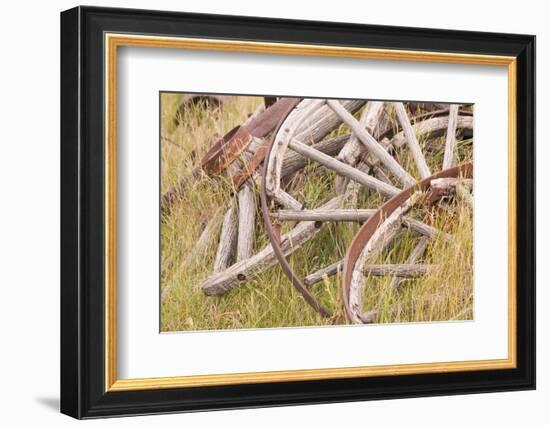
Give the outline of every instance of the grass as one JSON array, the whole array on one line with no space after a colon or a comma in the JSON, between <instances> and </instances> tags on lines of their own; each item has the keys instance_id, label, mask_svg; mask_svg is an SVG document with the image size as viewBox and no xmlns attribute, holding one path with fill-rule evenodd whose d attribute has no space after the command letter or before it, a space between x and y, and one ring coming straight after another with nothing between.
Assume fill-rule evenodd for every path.
<instances>
[{"instance_id":1,"label":"grass","mask_svg":"<svg viewBox=\"0 0 550 425\"><path fill-rule=\"evenodd\" d=\"M321 326L346 323L341 300L341 276L330 277L312 287L312 292L332 313L330 318L322 318L298 295L278 265L258 274L237 289L221 296L205 296L200 287L201 282L211 274L223 214L232 200L233 189L227 179L203 177L197 181L191 180L172 209L161 216L161 331L176 331L279 327ZM473 227L471 210L463 203L452 203L444 210L430 212L435 225L454 236L453 244L436 239L430 242L423 262L439 265L434 272L422 278L407 280L397 292L389 289L390 277L369 278L365 284L364 311L378 308L380 322L420 322L473 319L473 294L472 249ZM188 178L210 145L237 124L242 123L263 99L259 97L231 97L221 108L206 108L204 104L192 105L179 117L178 105L182 95L166 93L162 95L161 122L161 187L162 193L177 185L182 178ZM289 257L290 264L301 277L341 259L359 227L357 223L332 223L323 227L319 234ZM307 166L308 179L297 179L292 183L297 198L310 208L320 205L334 196L334 173L330 171L315 172L315 163ZM402 238L384 252L376 263L403 263L417 242L418 236L407 230ZM214 217L216 236L204 251L196 253L193 249L204 227ZM405 147L395 153L399 161L413 176L418 177L412 158ZM371 208L383 202L379 195L363 190L360 194L360 207ZM261 216L258 212L255 245L256 252L268 243ZM458 143L459 163L471 160L472 149L471 139ZM442 162L442 149L438 149L427 157L432 172L439 170ZM333 134L344 134L349 130L342 125ZM443 146L444 136L434 141ZM292 223L285 223L284 231ZM423 146L428 140L419 140Z\"/></svg>"}]
</instances>

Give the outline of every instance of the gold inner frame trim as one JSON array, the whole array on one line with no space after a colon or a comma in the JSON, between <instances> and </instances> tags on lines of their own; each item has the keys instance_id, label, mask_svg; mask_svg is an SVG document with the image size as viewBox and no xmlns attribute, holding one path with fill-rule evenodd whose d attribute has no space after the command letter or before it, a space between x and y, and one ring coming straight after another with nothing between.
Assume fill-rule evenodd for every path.
<instances>
[{"instance_id":1,"label":"gold inner frame trim","mask_svg":"<svg viewBox=\"0 0 550 425\"><path fill-rule=\"evenodd\" d=\"M105 210L105 391L125 391L261 383L417 374L491 370L515 368L517 364L516 349L516 231L516 58L512 56L501 56L385 49L377 49L335 46L204 39L106 33L104 41L105 55ZM416 62L503 66L507 68L508 76L508 357L504 359L352 367L242 373L182 376L159 378L117 379L116 364L117 360L116 289L116 207L116 148L117 50L119 46L239 52L348 58Z\"/></svg>"}]
</instances>

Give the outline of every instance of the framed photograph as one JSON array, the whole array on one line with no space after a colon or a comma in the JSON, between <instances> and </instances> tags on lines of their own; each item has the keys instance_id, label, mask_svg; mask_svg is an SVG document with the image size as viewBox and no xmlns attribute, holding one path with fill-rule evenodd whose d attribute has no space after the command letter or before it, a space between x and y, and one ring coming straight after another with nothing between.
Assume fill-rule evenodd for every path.
<instances>
[{"instance_id":1,"label":"framed photograph","mask_svg":"<svg viewBox=\"0 0 550 425\"><path fill-rule=\"evenodd\" d=\"M79 418L535 389L535 36L119 9L79 7L61 13L61 225L61 412Z\"/></svg>"}]
</instances>

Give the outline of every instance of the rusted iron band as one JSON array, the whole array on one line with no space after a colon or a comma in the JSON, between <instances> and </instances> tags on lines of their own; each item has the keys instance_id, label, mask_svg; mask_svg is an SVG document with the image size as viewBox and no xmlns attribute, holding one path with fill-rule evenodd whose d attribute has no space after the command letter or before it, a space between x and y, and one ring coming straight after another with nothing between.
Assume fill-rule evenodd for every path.
<instances>
[{"instance_id":1,"label":"rusted iron band","mask_svg":"<svg viewBox=\"0 0 550 425\"><path fill-rule=\"evenodd\" d=\"M287 116L290 111L300 102L301 98L282 98L273 104L260 114L249 122L246 127L252 136L259 138L265 137L276 128L282 118Z\"/></svg>"},{"instance_id":2,"label":"rusted iron band","mask_svg":"<svg viewBox=\"0 0 550 425\"><path fill-rule=\"evenodd\" d=\"M264 137L274 129L282 116L287 114L299 101L299 99L293 98L286 98L276 102L244 126L237 126L216 142L209 150L203 158L201 162L202 169L209 175L215 175L219 174L235 160L238 158L254 137ZM255 156L251 162L252 164L256 164L254 168L248 167L240 174L244 174L238 179L244 182L253 172L262 161L258 161L259 157Z\"/></svg>"},{"instance_id":3,"label":"rusted iron band","mask_svg":"<svg viewBox=\"0 0 550 425\"><path fill-rule=\"evenodd\" d=\"M473 173L473 167L470 162L461 166L447 169L434 174L431 176L404 190L383 204L362 226L356 234L348 248L344 260L342 288L342 297L345 310L347 317L351 322L352 312L349 303L349 293L353 270L358 259L362 251L376 230L388 216L406 201L416 190L426 191L431 188L430 182L435 179L439 178L454 177L461 175L467 178L471 177ZM435 201L432 197L431 201Z\"/></svg>"},{"instance_id":4,"label":"rusted iron band","mask_svg":"<svg viewBox=\"0 0 550 425\"><path fill-rule=\"evenodd\" d=\"M201 162L201 166L194 169L191 176L182 178L178 185L172 188L162 195L161 200L161 205L163 210L168 211L172 206L178 197L178 193L185 191L190 181L197 181L200 177L201 173L201 169L207 170L211 168L214 174L219 173L222 165L228 166L247 146L232 146L232 144L238 145L242 143L242 140L229 140L224 144L225 148L220 148L223 139L227 139L231 132L214 145L207 153ZM248 132L250 136L257 137L263 137L276 127L281 117L286 116L296 105L301 100L297 98L283 98L276 102L245 126L241 126L241 133ZM267 140L258 150L245 169L237 173L233 178L238 189L253 173L259 166L264 158L268 142Z\"/></svg>"},{"instance_id":5,"label":"rusted iron band","mask_svg":"<svg viewBox=\"0 0 550 425\"><path fill-rule=\"evenodd\" d=\"M302 100L298 98L284 98L279 100L266 110L266 112L271 111L269 120L267 119L260 125L255 123L254 119L246 128L253 127L250 131L254 137L263 137L277 126L278 122L285 118L295 106ZM238 189L244 182L250 178L264 160L270 143L270 141L266 139L258 149L252 158L243 169L233 175L233 184ZM277 122L273 123L273 118L277 118ZM269 131L265 129L270 128Z\"/></svg>"},{"instance_id":6,"label":"rusted iron band","mask_svg":"<svg viewBox=\"0 0 550 425\"><path fill-rule=\"evenodd\" d=\"M202 169L209 175L215 175L219 174L237 158L252 141L252 136L246 128L242 126L237 126L225 135L215 143L202 159L201 164Z\"/></svg>"},{"instance_id":7,"label":"rusted iron band","mask_svg":"<svg viewBox=\"0 0 550 425\"><path fill-rule=\"evenodd\" d=\"M262 169L262 182L260 194L261 204L261 209L266 231L268 235L276 257L283 271L295 288L303 297L310 306L324 317L330 317L330 314L309 291L299 278L294 272L287 260L280 246L281 242L279 227L272 222L269 212L268 199L266 183L267 163L269 163L269 159L276 136L280 128L293 108L293 106L282 116L277 126L270 139L267 143L264 155L264 165Z\"/></svg>"},{"instance_id":8,"label":"rusted iron band","mask_svg":"<svg viewBox=\"0 0 550 425\"><path fill-rule=\"evenodd\" d=\"M234 174L232 178L234 187L238 189L251 177L254 172L260 165L263 161L267 152L269 144L269 140L265 139L257 150L251 160L247 162L243 168Z\"/></svg>"}]
</instances>

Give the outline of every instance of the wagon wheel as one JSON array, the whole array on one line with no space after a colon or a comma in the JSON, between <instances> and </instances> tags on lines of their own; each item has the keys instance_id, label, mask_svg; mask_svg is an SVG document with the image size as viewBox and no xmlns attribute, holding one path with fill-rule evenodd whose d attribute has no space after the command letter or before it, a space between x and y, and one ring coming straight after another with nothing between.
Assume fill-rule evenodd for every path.
<instances>
[{"instance_id":1,"label":"wagon wheel","mask_svg":"<svg viewBox=\"0 0 550 425\"><path fill-rule=\"evenodd\" d=\"M396 160L388 151L389 146L407 143L421 178L425 180L432 176L416 138L414 126L419 126L416 131L432 132L448 127L451 135L446 144L448 151L445 156L445 163L452 161L455 139L455 133L459 120L462 128L472 127L472 118L466 114L459 115L458 106L452 106L450 110L426 114L420 122L411 123L402 103L394 104L403 132L395 134L391 142L386 139L380 144L371 134L373 123L379 120L384 103L378 102L369 102L359 122L336 100L322 100L304 99L287 117L274 134L267 150L263 175L261 197L263 218L273 249L284 272L295 287L310 305L323 316L329 316L328 312L309 291L306 284L314 283L321 275L336 272L342 265L341 261L307 277L304 284L291 267L286 257L293 249L293 233L281 236L272 219L300 221L298 226L303 232L295 232L302 237L305 232L312 237L325 221L363 221L375 215L376 210L355 209L339 209L342 195L335 197L316 210L307 210L289 193L285 191L282 183L285 172L284 160L288 149L338 173L336 186L342 194L349 185L348 180L377 192L387 199L397 196L403 190L393 185L382 169L381 165L399 182L401 187L416 187L417 181ZM352 135L336 159L307 144L296 135L296 130L310 116L326 105L353 131ZM430 226L406 217L403 223L426 236L432 237L440 232ZM284 208L274 213L270 211L268 197ZM364 146L373 158L368 165L359 160L364 153ZM349 292L345 291L344 300L347 316L352 319L349 307ZM375 168L381 173L376 178L364 171ZM385 268L388 273L395 273L395 268ZM379 272L384 274L384 267L379 267ZM440 117L447 112L450 117ZM352 321L358 321L356 316Z\"/></svg>"},{"instance_id":2,"label":"wagon wheel","mask_svg":"<svg viewBox=\"0 0 550 425\"><path fill-rule=\"evenodd\" d=\"M254 237L254 216L256 197L255 187L259 185L261 179L257 171L264 160L270 140L263 137L269 133L276 134L276 130L272 132L271 124L274 129L282 118L287 116L297 103L299 99L281 98L275 102L271 102L265 111L278 111L283 113L272 114L265 119L265 114L260 115L250 123L245 123L239 128L229 133L216 144L203 160L203 168L210 169L216 175L221 169L225 173L229 172L236 196L232 205L228 205L225 213L214 265L214 273L205 279L200 285L206 295L220 295L240 286L256 275L277 263L277 259L270 242L256 253L252 252L252 241ZM307 118L307 137L313 142L320 141L329 133L342 123L337 116L326 109ZM365 101L346 101L344 107L351 112L358 110ZM325 144L329 151L342 147L346 139L342 139L336 144ZM294 163L290 160L292 171L297 171L305 165L305 161ZM261 133L253 128L264 128ZM236 261L231 264L231 257L236 257ZM273 122L273 117L278 117L277 122ZM243 245L248 247L245 252Z\"/></svg>"},{"instance_id":3,"label":"wagon wheel","mask_svg":"<svg viewBox=\"0 0 550 425\"><path fill-rule=\"evenodd\" d=\"M384 239L389 237L400 225L403 215L411 209L422 197L425 204L432 204L442 197L451 186L458 187L461 183L458 178L470 178L472 174L472 165L468 163L461 166L447 169L437 173L423 180L393 197L365 222L350 245L343 262L343 277L342 292L344 305L347 317L353 323L371 323L378 313L374 310L364 313L362 309L362 288L369 275L380 273L376 268L374 270L365 264L368 259L377 256L384 243ZM421 257L426 247L427 239L423 238L411 254L407 263L399 267L391 266L386 268L394 274L409 277L414 277L430 270L431 265L414 265L415 261Z\"/></svg>"}]
</instances>

